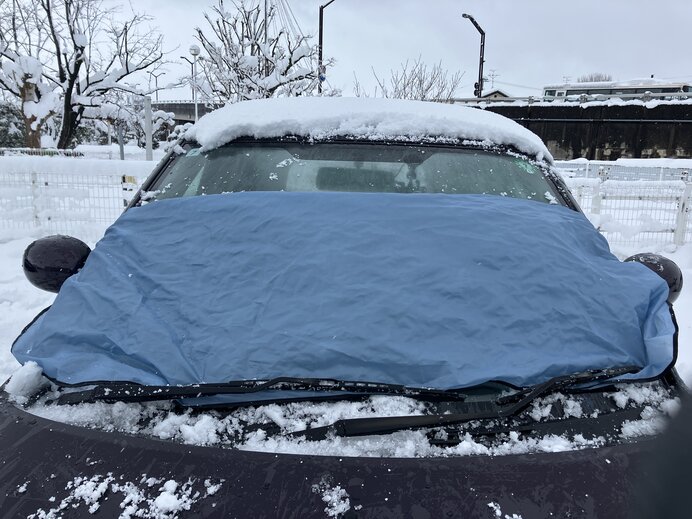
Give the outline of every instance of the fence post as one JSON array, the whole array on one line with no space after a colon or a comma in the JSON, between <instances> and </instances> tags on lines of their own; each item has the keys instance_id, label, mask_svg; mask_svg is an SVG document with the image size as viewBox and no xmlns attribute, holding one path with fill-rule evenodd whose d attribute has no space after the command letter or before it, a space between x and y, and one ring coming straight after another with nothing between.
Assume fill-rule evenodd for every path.
<instances>
[{"instance_id":1,"label":"fence post","mask_svg":"<svg viewBox=\"0 0 692 519\"><path fill-rule=\"evenodd\" d=\"M688 216L690 197L692 194L692 183L686 183L684 191L680 199L676 216L674 236L674 244L679 246L684 244L687 231Z\"/></svg>"},{"instance_id":2,"label":"fence post","mask_svg":"<svg viewBox=\"0 0 692 519\"><path fill-rule=\"evenodd\" d=\"M600 214L601 206L601 190L602 182L598 181L600 182L592 188L592 196L591 213L598 215Z\"/></svg>"},{"instance_id":3,"label":"fence post","mask_svg":"<svg viewBox=\"0 0 692 519\"><path fill-rule=\"evenodd\" d=\"M39 195L38 192L38 182L37 175L36 171L31 171L31 195L32 213L34 225L36 227L40 227L40 221L38 211L38 203L37 205Z\"/></svg>"}]
</instances>

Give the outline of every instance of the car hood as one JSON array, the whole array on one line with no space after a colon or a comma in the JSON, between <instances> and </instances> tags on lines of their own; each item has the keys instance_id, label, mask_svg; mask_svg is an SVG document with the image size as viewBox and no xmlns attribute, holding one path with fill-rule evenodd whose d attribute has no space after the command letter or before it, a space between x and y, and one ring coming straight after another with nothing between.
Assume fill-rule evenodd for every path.
<instances>
[{"instance_id":1,"label":"car hood","mask_svg":"<svg viewBox=\"0 0 692 519\"><path fill-rule=\"evenodd\" d=\"M31 416L0 397L0 437L4 443L0 468L0 508L7 517L56 516L69 510L69 517L126 517L188 517L323 518L327 517L392 518L532 517L615 518L631 517L637 490L655 453L653 442L649 440L581 451L499 456L472 456L428 459L360 458L274 454L184 445L123 434L76 427Z\"/></svg>"},{"instance_id":2,"label":"car hood","mask_svg":"<svg viewBox=\"0 0 692 519\"><path fill-rule=\"evenodd\" d=\"M441 388L468 387L494 379L520 386L536 384L552 377L595 368L636 365L643 369L633 377L644 379L660 374L674 361L674 326L667 306L667 284L643 265L620 262L583 214L560 206L496 196L468 195L320 193L262 193L219 195L160 201L126 211L97 245L81 271L66 281L51 308L37 319L13 345L13 353L21 362L36 361L47 376L66 385L101 381L128 381L146 384L191 384L280 377L321 377Z\"/></svg>"}]
</instances>

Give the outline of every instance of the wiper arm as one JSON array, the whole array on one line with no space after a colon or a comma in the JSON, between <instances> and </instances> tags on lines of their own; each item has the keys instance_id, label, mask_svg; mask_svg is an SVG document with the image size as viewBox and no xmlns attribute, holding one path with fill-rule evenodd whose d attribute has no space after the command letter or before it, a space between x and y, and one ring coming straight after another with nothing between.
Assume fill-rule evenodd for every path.
<instances>
[{"instance_id":1,"label":"wiper arm","mask_svg":"<svg viewBox=\"0 0 692 519\"><path fill-rule=\"evenodd\" d=\"M309 440L321 440L330 435L344 437L389 434L399 431L434 427L455 425L475 420L511 417L517 415L539 397L574 386L606 380L642 370L636 366L626 366L626 367L597 370L590 370L569 375L554 377L543 383L527 388L526 392L516 403L505 405L496 403L491 410L468 413L438 414L426 415L362 418L338 420L330 425L288 433L289 437L303 437Z\"/></svg>"},{"instance_id":2,"label":"wiper arm","mask_svg":"<svg viewBox=\"0 0 692 519\"><path fill-rule=\"evenodd\" d=\"M66 404L91 403L96 401L109 402L138 402L155 401L218 395L258 393L267 390L291 391L340 392L355 394L373 395L377 394L402 396L417 399L432 400L463 401L467 396L455 390L442 390L411 387L395 384L316 378L279 377L268 380L245 380L216 384L199 384L180 386L164 386L142 385L131 383L118 383L102 384L87 390L61 394L54 402L61 405Z\"/></svg>"}]
</instances>

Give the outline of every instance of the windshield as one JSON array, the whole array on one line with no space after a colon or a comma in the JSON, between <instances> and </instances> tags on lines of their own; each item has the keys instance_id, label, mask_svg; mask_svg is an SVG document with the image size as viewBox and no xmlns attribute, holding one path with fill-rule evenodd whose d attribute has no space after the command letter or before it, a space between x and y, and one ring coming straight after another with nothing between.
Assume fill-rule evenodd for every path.
<instances>
[{"instance_id":1,"label":"windshield","mask_svg":"<svg viewBox=\"0 0 692 519\"><path fill-rule=\"evenodd\" d=\"M175 158L151 187L145 198L161 199L244 191L299 191L303 192L326 191L411 193L489 194L554 203L558 196L539 165L523 157L491 151L446 146L418 146L376 143L303 143L274 141L270 143L253 142L237 143L206 152L195 146L187 146L185 153Z\"/></svg>"}]
</instances>

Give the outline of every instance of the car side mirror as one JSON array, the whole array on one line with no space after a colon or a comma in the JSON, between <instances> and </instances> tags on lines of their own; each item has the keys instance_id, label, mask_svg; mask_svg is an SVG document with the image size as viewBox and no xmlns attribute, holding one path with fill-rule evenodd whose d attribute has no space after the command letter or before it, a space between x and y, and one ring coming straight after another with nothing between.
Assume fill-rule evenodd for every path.
<instances>
[{"instance_id":1,"label":"car side mirror","mask_svg":"<svg viewBox=\"0 0 692 519\"><path fill-rule=\"evenodd\" d=\"M623 261L634 261L643 264L660 276L668 283L669 291L668 302L672 304L678 298L683 286L683 276L681 271L677 264L671 260L657 254L649 253L641 253L628 257Z\"/></svg>"},{"instance_id":2,"label":"car side mirror","mask_svg":"<svg viewBox=\"0 0 692 519\"><path fill-rule=\"evenodd\" d=\"M60 235L55 235L38 239L30 244L26 249L23 256L23 268L25 275L31 284L45 291L57 293L67 278L78 272L83 266L91 250L84 242L72 237Z\"/></svg>"}]
</instances>

